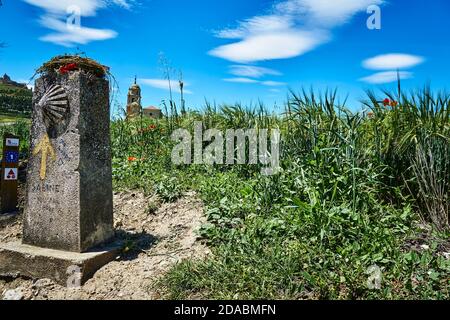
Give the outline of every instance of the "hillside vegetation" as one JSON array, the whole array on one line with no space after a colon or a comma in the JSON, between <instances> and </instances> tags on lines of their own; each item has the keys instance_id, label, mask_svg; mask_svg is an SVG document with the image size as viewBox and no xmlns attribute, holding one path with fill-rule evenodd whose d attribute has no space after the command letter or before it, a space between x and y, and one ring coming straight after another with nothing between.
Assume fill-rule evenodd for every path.
<instances>
[{"instance_id":1,"label":"hillside vegetation","mask_svg":"<svg viewBox=\"0 0 450 320\"><path fill-rule=\"evenodd\" d=\"M0 83L0 114L7 115L16 115L20 117L28 116L31 114L32 102L32 91L23 88L5 84Z\"/></svg>"}]
</instances>

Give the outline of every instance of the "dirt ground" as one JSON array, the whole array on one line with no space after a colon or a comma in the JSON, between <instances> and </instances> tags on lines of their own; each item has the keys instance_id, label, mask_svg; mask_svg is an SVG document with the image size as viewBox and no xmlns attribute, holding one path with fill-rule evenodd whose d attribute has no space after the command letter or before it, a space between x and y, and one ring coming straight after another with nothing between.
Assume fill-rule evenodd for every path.
<instances>
[{"instance_id":1,"label":"dirt ground","mask_svg":"<svg viewBox=\"0 0 450 320\"><path fill-rule=\"evenodd\" d=\"M196 197L195 193L189 193L175 203L169 204L162 204L154 197L146 197L143 193L122 192L114 195L114 207L116 236L126 241L126 248L121 256L98 271L85 285L78 289L67 289L48 279L35 280L20 278L0 278L0 299L12 296L22 299L66 299L123 300L132 299L136 300L159 299L160 295L153 282L159 278L173 266L184 259L193 258L203 258L210 254L209 250L198 238L196 232L205 221L202 202ZM0 222L0 243L15 241L21 238L22 228L21 215L6 222Z\"/></svg>"}]
</instances>

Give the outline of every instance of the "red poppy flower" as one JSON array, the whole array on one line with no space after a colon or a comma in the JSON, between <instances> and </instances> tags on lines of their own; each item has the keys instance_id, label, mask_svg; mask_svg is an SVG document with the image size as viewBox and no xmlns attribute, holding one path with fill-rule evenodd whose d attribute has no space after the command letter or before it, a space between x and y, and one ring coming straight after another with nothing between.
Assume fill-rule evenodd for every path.
<instances>
[{"instance_id":1,"label":"red poppy flower","mask_svg":"<svg viewBox=\"0 0 450 320\"><path fill-rule=\"evenodd\" d=\"M398 102L396 101L391 101L390 104L391 107L397 107L398 106Z\"/></svg>"},{"instance_id":2,"label":"red poppy flower","mask_svg":"<svg viewBox=\"0 0 450 320\"><path fill-rule=\"evenodd\" d=\"M59 69L59 73L61 74L65 74L78 68L77 64L75 63L71 63L60 67Z\"/></svg>"},{"instance_id":3,"label":"red poppy flower","mask_svg":"<svg viewBox=\"0 0 450 320\"><path fill-rule=\"evenodd\" d=\"M131 162L133 162L139 160L135 157L130 156L129 158L128 156L128 161Z\"/></svg>"},{"instance_id":4,"label":"red poppy flower","mask_svg":"<svg viewBox=\"0 0 450 320\"><path fill-rule=\"evenodd\" d=\"M151 125L145 128L141 129L138 130L139 133L144 133L155 130L157 128L156 125Z\"/></svg>"},{"instance_id":5,"label":"red poppy flower","mask_svg":"<svg viewBox=\"0 0 450 320\"><path fill-rule=\"evenodd\" d=\"M383 101L384 106L389 106L391 104L391 100L387 98Z\"/></svg>"}]
</instances>

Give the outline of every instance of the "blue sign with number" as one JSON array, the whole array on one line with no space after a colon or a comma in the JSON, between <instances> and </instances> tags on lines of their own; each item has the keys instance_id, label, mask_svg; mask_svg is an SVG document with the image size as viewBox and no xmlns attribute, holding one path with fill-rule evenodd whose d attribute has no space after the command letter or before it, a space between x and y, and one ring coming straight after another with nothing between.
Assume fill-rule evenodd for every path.
<instances>
[{"instance_id":1,"label":"blue sign with number","mask_svg":"<svg viewBox=\"0 0 450 320\"><path fill-rule=\"evenodd\" d=\"M15 151L6 151L6 163L18 163L19 161L19 152Z\"/></svg>"}]
</instances>

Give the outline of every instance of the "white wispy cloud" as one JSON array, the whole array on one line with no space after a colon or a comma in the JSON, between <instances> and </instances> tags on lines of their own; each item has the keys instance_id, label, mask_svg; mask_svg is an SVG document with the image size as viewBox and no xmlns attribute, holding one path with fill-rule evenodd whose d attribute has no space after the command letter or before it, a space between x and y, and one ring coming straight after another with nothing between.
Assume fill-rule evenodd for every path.
<instances>
[{"instance_id":1,"label":"white wispy cloud","mask_svg":"<svg viewBox=\"0 0 450 320\"><path fill-rule=\"evenodd\" d=\"M396 70L403 69L409 69L421 64L425 61L425 57L402 53L391 53L380 55L367 59L362 62L363 67L370 70L385 70L360 79L358 80L372 84L385 84L395 82L398 80L398 74L401 79L411 79L414 75L412 72L406 71L397 72Z\"/></svg>"},{"instance_id":2,"label":"white wispy cloud","mask_svg":"<svg viewBox=\"0 0 450 320\"><path fill-rule=\"evenodd\" d=\"M293 21L283 16L274 14L275 15L270 15L258 16L248 19L243 22L240 22L238 27L234 29L226 29L216 32L216 36L220 38L229 39L240 39L245 37L251 34L256 34L274 32L287 30L293 27Z\"/></svg>"},{"instance_id":3,"label":"white wispy cloud","mask_svg":"<svg viewBox=\"0 0 450 320\"><path fill-rule=\"evenodd\" d=\"M273 75L278 76L282 75L282 73L276 70L271 69L262 67L247 65L234 65L230 66L230 73L236 76L247 77L256 78L260 78L266 75Z\"/></svg>"},{"instance_id":4,"label":"white wispy cloud","mask_svg":"<svg viewBox=\"0 0 450 320\"><path fill-rule=\"evenodd\" d=\"M97 11L98 10L106 6L106 2L102 0L22 0L25 2L34 6L39 7L49 13L56 14L66 14L68 9L69 8L75 6L79 8L82 16L95 16Z\"/></svg>"},{"instance_id":5,"label":"white wispy cloud","mask_svg":"<svg viewBox=\"0 0 450 320\"><path fill-rule=\"evenodd\" d=\"M164 90L169 91L171 86L172 91L175 92L181 93L181 92L178 81L175 80L171 81L170 87L168 80L164 79L152 79L140 78L142 79L138 79L138 83L155 88ZM184 87L183 92L187 94L192 94L194 93L190 90L185 88L190 86L190 84L186 82L184 82Z\"/></svg>"},{"instance_id":6,"label":"white wispy cloud","mask_svg":"<svg viewBox=\"0 0 450 320\"><path fill-rule=\"evenodd\" d=\"M50 13L57 14L66 14L69 7L70 8L75 7L79 8L81 15L85 17L91 16L95 16L98 10L105 8L111 5L116 5L130 10L132 4L135 0L21 0L27 3L41 8Z\"/></svg>"},{"instance_id":7,"label":"white wispy cloud","mask_svg":"<svg viewBox=\"0 0 450 320\"><path fill-rule=\"evenodd\" d=\"M385 1L383 0L313 0L287 0L274 5L278 12L291 15L295 15L307 25L312 26L316 26L324 28L329 28L341 25L349 21L356 13L367 10L370 5L379 5Z\"/></svg>"},{"instance_id":8,"label":"white wispy cloud","mask_svg":"<svg viewBox=\"0 0 450 320\"><path fill-rule=\"evenodd\" d=\"M411 72L404 71L397 73L397 71L385 71L383 72L379 72L369 76L359 79L361 81L372 84L383 84L392 83L397 81L399 76L401 80L405 79L409 79L413 77L413 73Z\"/></svg>"},{"instance_id":9,"label":"white wispy cloud","mask_svg":"<svg viewBox=\"0 0 450 320\"><path fill-rule=\"evenodd\" d=\"M101 29L72 25L67 25L66 20L68 16L76 12L81 17L87 17L96 16L98 11L109 6L115 5L129 10L134 0L21 0L29 4L40 8L44 11L39 20L40 24L44 27L53 31L53 32L44 36L40 37L40 40L68 47L72 47L78 44L86 44L90 42L111 39L117 37L117 32L109 29Z\"/></svg>"},{"instance_id":10,"label":"white wispy cloud","mask_svg":"<svg viewBox=\"0 0 450 320\"><path fill-rule=\"evenodd\" d=\"M122 8L130 9L131 7L132 2L134 2L134 0L113 0L113 2L117 5L124 7Z\"/></svg>"},{"instance_id":11,"label":"white wispy cloud","mask_svg":"<svg viewBox=\"0 0 450 320\"><path fill-rule=\"evenodd\" d=\"M235 62L243 63L247 63L267 60L292 58L312 50L324 41L328 36L322 32L311 32L290 30L283 32L272 32L268 34L257 34L250 36L239 42L219 47L210 51L211 55Z\"/></svg>"},{"instance_id":12,"label":"white wispy cloud","mask_svg":"<svg viewBox=\"0 0 450 320\"><path fill-rule=\"evenodd\" d=\"M285 0L273 6L269 14L256 16L240 22L236 28L219 30L215 35L220 38L238 40L233 43L217 47L210 51L208 54L231 61L242 63L248 63L267 60L292 58L306 53L327 42L332 39L332 29L349 21L355 14L367 10L368 6L375 4L383 4L384 0Z\"/></svg>"},{"instance_id":13,"label":"white wispy cloud","mask_svg":"<svg viewBox=\"0 0 450 320\"><path fill-rule=\"evenodd\" d=\"M40 18L40 24L54 31L56 31L40 38L40 40L57 44L68 47L70 47L76 44L86 44L92 41L106 40L117 37L117 32L107 29L100 29L81 27L67 28L66 23L53 16L47 15Z\"/></svg>"},{"instance_id":14,"label":"white wispy cloud","mask_svg":"<svg viewBox=\"0 0 450 320\"><path fill-rule=\"evenodd\" d=\"M283 86L287 85L287 84L283 82L273 81L265 81L261 82L263 85L273 87L279 86Z\"/></svg>"},{"instance_id":15,"label":"white wispy cloud","mask_svg":"<svg viewBox=\"0 0 450 320\"><path fill-rule=\"evenodd\" d=\"M363 67L374 70L381 70L404 69L411 68L418 65L423 63L425 60L423 57L409 54L395 53L390 53L376 56L363 61Z\"/></svg>"},{"instance_id":16,"label":"white wispy cloud","mask_svg":"<svg viewBox=\"0 0 450 320\"><path fill-rule=\"evenodd\" d=\"M254 79L242 77L237 77L239 78L229 78L223 79L224 81L229 82L235 83L252 84L261 84L265 86L275 87L278 86L282 86L287 85L287 84L283 82L271 81L262 81Z\"/></svg>"},{"instance_id":17,"label":"white wispy cloud","mask_svg":"<svg viewBox=\"0 0 450 320\"><path fill-rule=\"evenodd\" d=\"M222 79L227 82L240 83L260 83L260 81L254 79L242 77L239 77L235 78L230 78Z\"/></svg>"}]
</instances>

